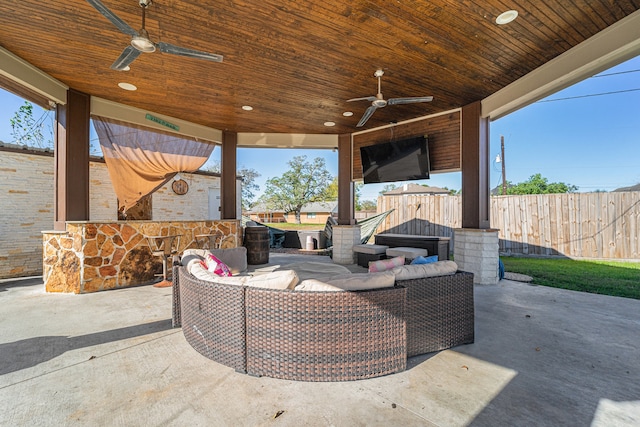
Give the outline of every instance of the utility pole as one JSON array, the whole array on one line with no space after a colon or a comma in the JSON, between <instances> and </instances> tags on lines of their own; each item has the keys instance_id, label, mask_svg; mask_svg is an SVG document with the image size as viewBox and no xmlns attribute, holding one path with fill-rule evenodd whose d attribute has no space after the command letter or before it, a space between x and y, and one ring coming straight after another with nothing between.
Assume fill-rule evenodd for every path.
<instances>
[{"instance_id":1,"label":"utility pole","mask_svg":"<svg viewBox=\"0 0 640 427\"><path fill-rule=\"evenodd\" d=\"M501 152L502 180L502 195L506 195L507 194L505 165L505 156L504 141L504 137L505 136L501 135Z\"/></svg>"}]
</instances>

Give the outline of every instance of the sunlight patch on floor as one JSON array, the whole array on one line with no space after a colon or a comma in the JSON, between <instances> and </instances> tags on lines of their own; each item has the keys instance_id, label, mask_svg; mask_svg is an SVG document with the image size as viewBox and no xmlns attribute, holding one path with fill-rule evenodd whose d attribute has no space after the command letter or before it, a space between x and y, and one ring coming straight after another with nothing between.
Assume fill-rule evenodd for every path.
<instances>
[{"instance_id":1,"label":"sunlight patch on floor","mask_svg":"<svg viewBox=\"0 0 640 427\"><path fill-rule=\"evenodd\" d=\"M408 372L408 383L396 390L398 394L397 403L427 420L439 425L460 426L468 425L507 385L517 375L516 371L450 350L446 350L439 353L412 368Z\"/></svg>"}]
</instances>

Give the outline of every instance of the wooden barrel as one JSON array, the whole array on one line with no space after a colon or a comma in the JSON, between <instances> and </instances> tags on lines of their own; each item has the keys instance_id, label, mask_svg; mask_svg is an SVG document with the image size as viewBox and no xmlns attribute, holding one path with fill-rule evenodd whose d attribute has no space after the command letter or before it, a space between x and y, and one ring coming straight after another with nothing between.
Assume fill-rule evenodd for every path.
<instances>
[{"instance_id":1,"label":"wooden barrel","mask_svg":"<svg viewBox=\"0 0 640 427\"><path fill-rule=\"evenodd\" d=\"M269 262L269 257L270 237L268 228L264 226L249 226L245 228L244 245L247 250L247 263L250 265L265 264Z\"/></svg>"}]
</instances>

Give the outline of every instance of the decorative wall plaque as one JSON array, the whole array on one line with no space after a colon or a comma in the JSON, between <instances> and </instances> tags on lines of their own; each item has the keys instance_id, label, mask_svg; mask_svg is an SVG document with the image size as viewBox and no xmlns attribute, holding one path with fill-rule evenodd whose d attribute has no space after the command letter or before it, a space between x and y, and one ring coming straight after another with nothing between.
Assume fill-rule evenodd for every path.
<instances>
[{"instance_id":1,"label":"decorative wall plaque","mask_svg":"<svg viewBox=\"0 0 640 427\"><path fill-rule=\"evenodd\" d=\"M182 179L178 179L180 180L175 180L172 184L172 188L175 193L179 195L185 195L188 191L188 185L186 181Z\"/></svg>"}]
</instances>

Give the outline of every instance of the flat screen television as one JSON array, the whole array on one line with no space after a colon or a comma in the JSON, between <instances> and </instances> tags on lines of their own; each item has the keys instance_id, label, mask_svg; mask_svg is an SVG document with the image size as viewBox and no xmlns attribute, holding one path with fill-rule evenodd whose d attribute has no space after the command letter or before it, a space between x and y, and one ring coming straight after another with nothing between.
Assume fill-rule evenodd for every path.
<instances>
[{"instance_id":1,"label":"flat screen television","mask_svg":"<svg viewBox=\"0 0 640 427\"><path fill-rule=\"evenodd\" d=\"M420 136L384 143L361 147L360 150L364 183L376 183L428 179L430 174L428 140L426 136Z\"/></svg>"}]
</instances>

